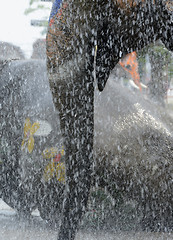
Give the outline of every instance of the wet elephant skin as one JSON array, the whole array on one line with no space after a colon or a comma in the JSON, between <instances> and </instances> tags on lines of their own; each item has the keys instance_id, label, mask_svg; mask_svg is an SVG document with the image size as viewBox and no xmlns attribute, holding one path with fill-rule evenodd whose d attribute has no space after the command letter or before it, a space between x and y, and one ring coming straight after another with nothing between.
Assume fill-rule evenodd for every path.
<instances>
[{"instance_id":1,"label":"wet elephant skin","mask_svg":"<svg viewBox=\"0 0 173 240\"><path fill-rule=\"evenodd\" d=\"M95 158L94 165L94 176L93 180L97 186L106 187L112 195L116 197L115 189L121 192L126 199L136 201L138 206L142 211L143 217L141 222L141 226L144 230L163 231L172 231L173 227L173 217L172 210L173 206L172 195L172 165L173 157L172 128L173 118L162 108L148 100L143 98L140 93L134 93L124 88L110 78L102 94L95 93L95 107L94 154Z\"/></svg>"}]
</instances>

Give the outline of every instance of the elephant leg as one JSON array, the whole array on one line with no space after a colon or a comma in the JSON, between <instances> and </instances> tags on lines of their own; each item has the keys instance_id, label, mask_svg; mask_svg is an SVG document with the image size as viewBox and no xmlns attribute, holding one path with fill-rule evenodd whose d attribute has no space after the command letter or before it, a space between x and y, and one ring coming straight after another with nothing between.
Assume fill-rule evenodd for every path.
<instances>
[{"instance_id":1,"label":"elephant leg","mask_svg":"<svg viewBox=\"0 0 173 240\"><path fill-rule=\"evenodd\" d=\"M65 126L65 142L67 158L66 173L67 178L66 193L66 197L65 201L64 210L63 222L62 222L59 240L62 239L73 239L80 220L87 203L90 188L91 178L91 163L93 158L92 154L93 148L93 94L92 83L91 81L88 91L86 91L87 87L84 83L84 86L79 85L77 88L77 94L74 98L70 96L67 101L68 107L71 101L71 107L66 117ZM83 76L86 76L85 72ZM83 100L80 98L84 98Z\"/></svg>"},{"instance_id":2,"label":"elephant leg","mask_svg":"<svg viewBox=\"0 0 173 240\"><path fill-rule=\"evenodd\" d=\"M157 26L159 30L159 37L165 46L169 51L173 51L173 23L172 25L173 17L173 5L172 1L167 0L167 1L164 2L164 1L160 3L160 16L161 20L159 21L160 26Z\"/></svg>"},{"instance_id":3,"label":"elephant leg","mask_svg":"<svg viewBox=\"0 0 173 240\"><path fill-rule=\"evenodd\" d=\"M53 96L54 103L59 112L61 129L64 140L65 152L66 178L63 206L62 216L58 240L73 240L81 219L86 207L91 183L91 164L93 160L93 139L94 117L94 98L93 71L93 64L92 49L87 42L79 45L77 43L81 42L80 39L68 45L68 48L63 48L63 44L67 44L67 41L61 41L62 36L59 37L48 34L47 42L48 70L48 75L50 86ZM62 62L61 59L61 53L63 53ZM61 34L65 34L62 31Z\"/></svg>"},{"instance_id":4,"label":"elephant leg","mask_svg":"<svg viewBox=\"0 0 173 240\"><path fill-rule=\"evenodd\" d=\"M97 35L97 46L96 65L96 77L98 85L98 89L101 91L103 90L109 77L110 73L110 72L115 66L118 62L119 60L119 56L118 49L115 43L115 36L113 29L111 28L112 24L108 22L103 23L103 26L99 27L99 29ZM117 50L116 54L115 51L115 50Z\"/></svg>"},{"instance_id":5,"label":"elephant leg","mask_svg":"<svg viewBox=\"0 0 173 240\"><path fill-rule=\"evenodd\" d=\"M57 91L61 101L58 107L60 115L61 128L64 138L66 161L66 184L64 206L61 226L60 227L59 240L69 240L74 239L75 233L78 227L78 225L86 206L90 189L91 179L91 165L93 157L93 113L94 115L93 102L94 94L93 83L91 75L84 71L80 76L75 76L81 82L67 87L61 88L57 85L51 86L54 96Z\"/></svg>"}]
</instances>

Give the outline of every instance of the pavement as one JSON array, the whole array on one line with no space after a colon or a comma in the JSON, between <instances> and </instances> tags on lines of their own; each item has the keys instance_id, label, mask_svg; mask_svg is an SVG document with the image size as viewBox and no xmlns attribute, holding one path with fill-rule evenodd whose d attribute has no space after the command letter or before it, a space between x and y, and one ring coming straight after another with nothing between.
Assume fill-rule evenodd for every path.
<instances>
[{"instance_id":1,"label":"pavement","mask_svg":"<svg viewBox=\"0 0 173 240\"><path fill-rule=\"evenodd\" d=\"M0 199L0 240L57 240L57 231L53 230L41 219L37 210L33 212L31 220L21 219L18 218L15 211L6 204ZM79 232L76 237L76 240L157 240L173 240L173 233L161 233L131 232L114 232L96 231L94 232L87 231L83 232Z\"/></svg>"}]
</instances>

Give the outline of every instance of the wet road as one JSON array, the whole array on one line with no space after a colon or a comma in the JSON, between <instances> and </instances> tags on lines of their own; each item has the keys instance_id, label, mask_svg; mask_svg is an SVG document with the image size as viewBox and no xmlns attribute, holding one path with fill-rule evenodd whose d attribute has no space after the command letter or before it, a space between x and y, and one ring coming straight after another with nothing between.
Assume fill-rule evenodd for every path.
<instances>
[{"instance_id":1,"label":"wet road","mask_svg":"<svg viewBox=\"0 0 173 240\"><path fill-rule=\"evenodd\" d=\"M32 220L28 221L24 220L19 220L16 215L15 211L9 207L0 199L0 240L57 240L57 233L55 230L51 230L46 224L40 217L38 212L36 210L33 214ZM89 231L87 232L79 232L75 240L157 240L173 240L173 233L154 233L132 232L116 232L112 233L108 232L100 232L94 233Z\"/></svg>"}]
</instances>

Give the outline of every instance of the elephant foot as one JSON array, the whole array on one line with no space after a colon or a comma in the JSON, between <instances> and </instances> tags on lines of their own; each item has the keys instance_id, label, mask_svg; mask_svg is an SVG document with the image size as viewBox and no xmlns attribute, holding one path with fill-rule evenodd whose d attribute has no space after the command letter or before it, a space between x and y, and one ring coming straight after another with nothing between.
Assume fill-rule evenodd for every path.
<instances>
[{"instance_id":1,"label":"elephant foot","mask_svg":"<svg viewBox=\"0 0 173 240\"><path fill-rule=\"evenodd\" d=\"M173 230L173 218L171 216L163 214L162 216L155 216L154 218L154 213L152 214L149 215L151 216L144 216L141 222L141 227L143 231L160 232L172 232Z\"/></svg>"},{"instance_id":2,"label":"elephant foot","mask_svg":"<svg viewBox=\"0 0 173 240\"><path fill-rule=\"evenodd\" d=\"M31 211L28 209L23 210L19 209L21 210L17 210L17 219L20 221L27 221L25 220L30 221L32 218Z\"/></svg>"},{"instance_id":3,"label":"elephant foot","mask_svg":"<svg viewBox=\"0 0 173 240\"><path fill-rule=\"evenodd\" d=\"M75 238L76 232L76 228L72 227L74 228L69 228L68 226L68 228L64 226L62 230L62 227L61 229L58 236L58 240L74 240Z\"/></svg>"}]
</instances>

